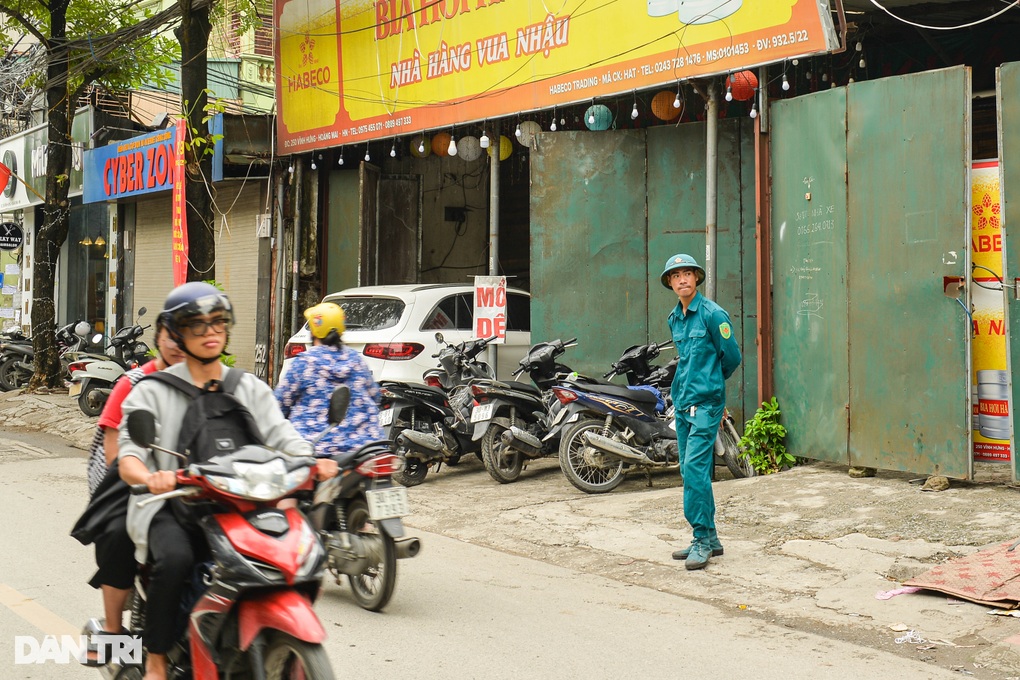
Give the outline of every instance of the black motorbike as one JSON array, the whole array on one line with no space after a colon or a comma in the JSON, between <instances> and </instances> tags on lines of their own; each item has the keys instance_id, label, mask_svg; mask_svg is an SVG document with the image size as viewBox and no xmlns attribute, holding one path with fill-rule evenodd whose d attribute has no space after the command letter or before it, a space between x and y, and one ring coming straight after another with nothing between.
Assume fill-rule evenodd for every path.
<instances>
[{"instance_id":1,"label":"black motorbike","mask_svg":"<svg viewBox=\"0 0 1020 680\"><path fill-rule=\"evenodd\" d=\"M413 557L421 550L419 538L406 536L401 518L409 513L406 488L392 484L392 477L404 464L393 452L389 441L380 441L367 444L354 451L342 453L334 457L339 467L339 475L318 484L312 501L302 505L312 525L321 536L327 553L327 566L339 585L344 574L348 577L356 601L367 611L380 611L388 603L394 591L396 580L396 560ZM331 399L329 420L332 427L342 421L349 403L350 393L347 387L339 387Z\"/></svg>"},{"instance_id":2,"label":"black motorbike","mask_svg":"<svg viewBox=\"0 0 1020 680\"><path fill-rule=\"evenodd\" d=\"M668 404L668 386L676 363L655 370L649 363L667 343L630 347L603 378L610 378L622 372L634 386L627 387L591 382L562 383L552 389L564 407L555 424L562 432L559 449L560 466L566 478L577 488L587 493L606 493L620 484L627 468L638 467L647 473L654 469L678 466L678 453L673 406ZM727 413L722 420L716 445L717 453L735 476L747 476L749 466L740 456L732 422ZM634 389L641 384L653 383L650 389Z\"/></svg>"},{"instance_id":3,"label":"black motorbike","mask_svg":"<svg viewBox=\"0 0 1020 680\"><path fill-rule=\"evenodd\" d=\"M0 391L8 391L21 388L27 385L35 371L34 360L35 351L31 339L19 333L17 338L0 345ZM61 375L66 380L70 377L69 367L71 363L85 357L98 355L92 354L87 335L91 329L87 322L77 321L56 329L55 336L61 363Z\"/></svg>"},{"instance_id":4,"label":"black motorbike","mask_svg":"<svg viewBox=\"0 0 1020 680\"><path fill-rule=\"evenodd\" d=\"M576 345L577 338L564 342L558 339L533 345L512 375L516 378L524 373L528 374L533 384L520 381L474 380L469 386L474 401L469 420L473 427L472 440L480 440L482 460L491 477L499 483L511 483L518 479L526 461L555 453L558 447L558 439L543 442L542 438L546 435L560 404L551 391L552 387L573 370L557 361L567 348Z\"/></svg>"},{"instance_id":5,"label":"black motorbike","mask_svg":"<svg viewBox=\"0 0 1020 680\"><path fill-rule=\"evenodd\" d=\"M472 429L468 420L472 404L472 397L468 385L474 379L491 376L491 370L476 359L494 338L469 340L455 345L446 343L435 356L445 372L445 377L429 371L437 381L437 385L384 381L381 385L380 423L389 439L395 442L397 452L404 459L405 467L393 477L406 487L423 483L431 465L438 471L443 462L455 466L463 455L474 453L480 456L480 444L472 439ZM441 343L446 342L440 332L435 337Z\"/></svg>"}]
</instances>

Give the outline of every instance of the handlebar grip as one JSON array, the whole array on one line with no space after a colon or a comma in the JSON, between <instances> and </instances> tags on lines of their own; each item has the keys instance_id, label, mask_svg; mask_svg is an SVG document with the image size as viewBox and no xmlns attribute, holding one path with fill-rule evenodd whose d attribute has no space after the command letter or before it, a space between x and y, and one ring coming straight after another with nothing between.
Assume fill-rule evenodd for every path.
<instances>
[{"instance_id":1,"label":"handlebar grip","mask_svg":"<svg viewBox=\"0 0 1020 680\"><path fill-rule=\"evenodd\" d=\"M149 487L145 484L134 484L129 487L130 491L130 495L140 495L144 494L149 493Z\"/></svg>"},{"instance_id":2,"label":"handlebar grip","mask_svg":"<svg viewBox=\"0 0 1020 680\"><path fill-rule=\"evenodd\" d=\"M616 369L609 371L602 376L603 378L604 379L610 379L611 377L615 377L616 373Z\"/></svg>"},{"instance_id":3,"label":"handlebar grip","mask_svg":"<svg viewBox=\"0 0 1020 680\"><path fill-rule=\"evenodd\" d=\"M512 371L511 377L516 377L520 375L525 371L525 367L522 366L513 372Z\"/></svg>"},{"instance_id":4,"label":"handlebar grip","mask_svg":"<svg viewBox=\"0 0 1020 680\"><path fill-rule=\"evenodd\" d=\"M578 339L579 338L575 337L565 342L564 345L569 345L573 343L576 343Z\"/></svg>"}]
</instances>

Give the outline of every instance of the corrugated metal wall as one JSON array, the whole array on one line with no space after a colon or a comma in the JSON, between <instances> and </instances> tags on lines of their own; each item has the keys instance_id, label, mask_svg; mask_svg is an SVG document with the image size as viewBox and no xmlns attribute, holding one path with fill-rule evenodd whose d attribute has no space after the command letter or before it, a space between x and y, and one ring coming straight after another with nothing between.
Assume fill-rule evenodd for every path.
<instances>
[{"instance_id":1,"label":"corrugated metal wall","mask_svg":"<svg viewBox=\"0 0 1020 680\"><path fill-rule=\"evenodd\" d=\"M960 67L862 83L776 104L773 110L772 157L776 386L793 454L859 465L960 477L971 475L968 348L971 330L964 309L943 294L943 277L969 275L970 70Z\"/></svg>"},{"instance_id":2,"label":"corrugated metal wall","mask_svg":"<svg viewBox=\"0 0 1020 680\"><path fill-rule=\"evenodd\" d=\"M705 127L703 123L628 131L543 133L538 136L537 148L531 152L531 225L532 341L578 336L580 345L562 358L566 364L582 372L602 375L629 345L669 339L665 320L677 299L657 282L664 262L673 253L688 252L703 261L705 246ZM720 139L719 250L719 301L732 315L735 333L745 355L739 374L728 382L728 403L740 422L756 408L754 229L754 156L750 125L742 120L721 121ZM672 350L665 350L662 361L670 360Z\"/></svg>"},{"instance_id":3,"label":"corrugated metal wall","mask_svg":"<svg viewBox=\"0 0 1020 680\"><path fill-rule=\"evenodd\" d=\"M1003 278L1007 286L1017 285L1020 274L1020 200L1010 200L1009 191L1020 192L1020 61L1001 65L997 72L998 88L1000 194L1003 213L1002 231L1003 239ZM1007 325L1007 361L1012 380L1012 388L1010 408L1013 440L1011 444L1013 472L1014 480L1020 479L1020 456L1016 451L1017 415L1017 406L1020 402L1020 387L1014 373L1015 368L1020 366L1020 306L1016 288L1006 287L1005 318Z\"/></svg>"},{"instance_id":4,"label":"corrugated metal wall","mask_svg":"<svg viewBox=\"0 0 1020 680\"><path fill-rule=\"evenodd\" d=\"M258 240L256 236L256 215L265 211L265 184L260 182L249 182L218 185L217 203L227 216L217 216L214 226L217 236L216 280L223 286L235 308L236 322L231 334L229 350L236 356L236 365L250 372L254 370L255 323L258 275ZM161 197L137 202L135 235L134 312L144 305L149 310L143 322L152 324L173 284L171 265L170 196Z\"/></svg>"}]
</instances>

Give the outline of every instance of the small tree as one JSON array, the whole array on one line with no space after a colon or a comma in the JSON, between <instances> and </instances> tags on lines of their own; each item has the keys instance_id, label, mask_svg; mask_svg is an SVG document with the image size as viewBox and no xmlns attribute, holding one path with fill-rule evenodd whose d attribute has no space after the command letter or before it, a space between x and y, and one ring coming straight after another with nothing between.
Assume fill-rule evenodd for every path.
<instances>
[{"instance_id":1,"label":"small tree","mask_svg":"<svg viewBox=\"0 0 1020 680\"><path fill-rule=\"evenodd\" d=\"M167 78L162 67L177 55L173 42L159 35L159 30L179 16L180 8L176 6L157 14L140 11L135 3L124 3L114 0L0 0L0 14L7 18L7 30L0 33L0 52L18 38L12 32L19 29L34 38L45 52L45 72L37 75L44 95L48 134L45 201L43 205L43 223L36 228L32 289L33 293L32 321L35 371L27 389L61 386L60 364L55 337L54 281L58 254L67 236L70 222L69 179L71 168L71 128L76 103L89 85L101 83L116 91L143 82L166 86Z\"/></svg>"},{"instance_id":2,"label":"small tree","mask_svg":"<svg viewBox=\"0 0 1020 680\"><path fill-rule=\"evenodd\" d=\"M779 423L781 414L777 399L773 396L769 401L763 402L753 418L746 423L744 433L739 443L742 457L747 458L753 467L761 474L773 474L795 464L796 458L786 450L784 442L787 430Z\"/></svg>"}]
</instances>

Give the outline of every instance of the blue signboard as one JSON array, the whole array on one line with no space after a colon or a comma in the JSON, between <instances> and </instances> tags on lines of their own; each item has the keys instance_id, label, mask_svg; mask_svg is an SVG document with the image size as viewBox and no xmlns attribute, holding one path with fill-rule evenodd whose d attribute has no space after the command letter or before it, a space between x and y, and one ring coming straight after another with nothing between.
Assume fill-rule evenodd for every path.
<instances>
[{"instance_id":1,"label":"blue signboard","mask_svg":"<svg viewBox=\"0 0 1020 680\"><path fill-rule=\"evenodd\" d=\"M169 190L173 187L174 165L174 128L165 129L84 152L84 176L83 203L92 203Z\"/></svg>"}]
</instances>

